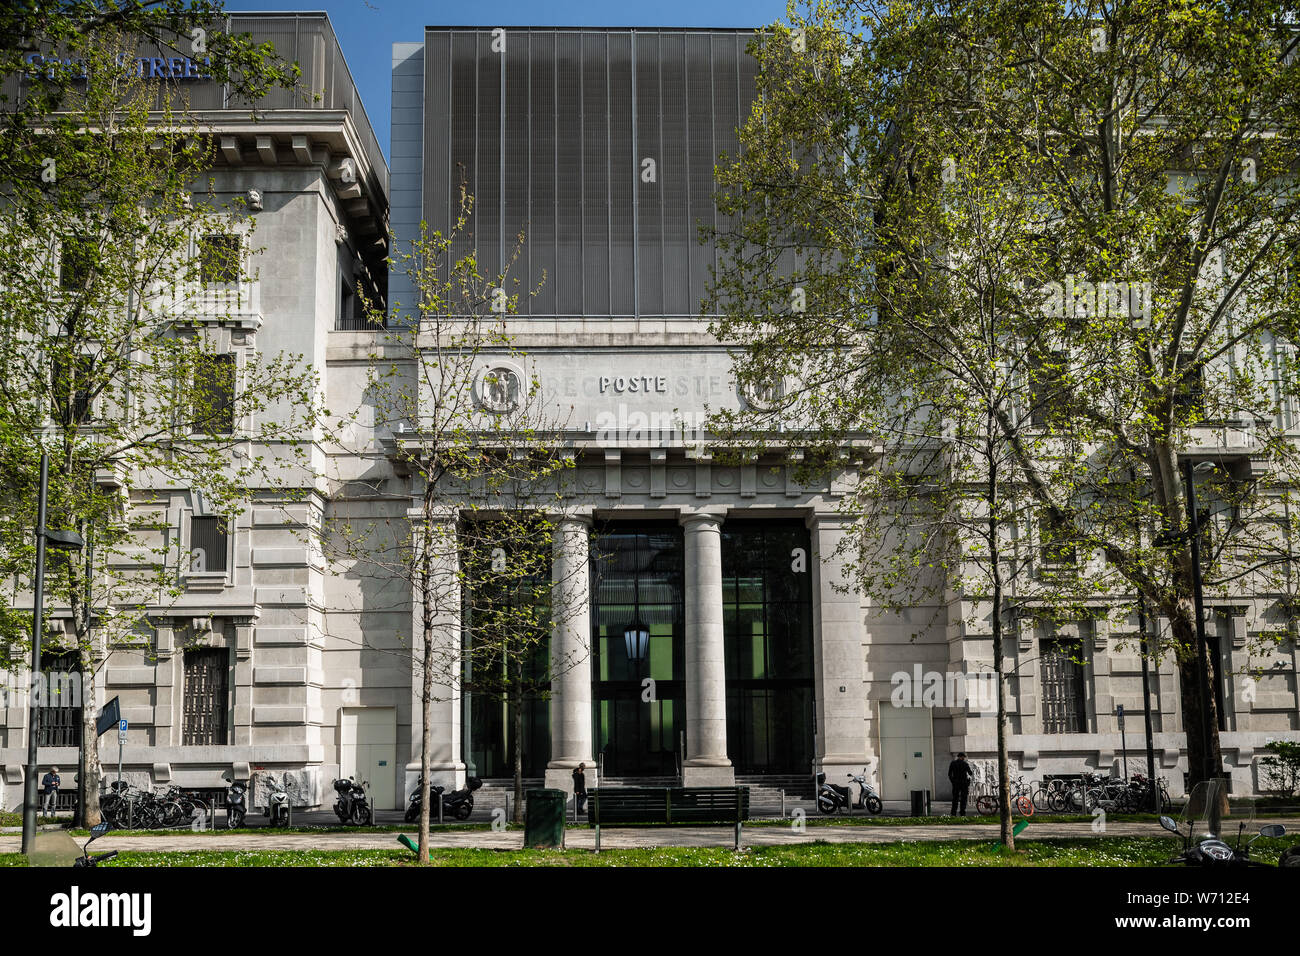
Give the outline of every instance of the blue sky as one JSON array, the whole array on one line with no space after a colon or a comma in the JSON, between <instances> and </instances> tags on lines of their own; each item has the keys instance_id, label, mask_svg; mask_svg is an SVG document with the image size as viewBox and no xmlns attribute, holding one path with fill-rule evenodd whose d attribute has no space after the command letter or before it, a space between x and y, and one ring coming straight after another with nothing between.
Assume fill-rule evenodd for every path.
<instances>
[{"instance_id":1,"label":"blue sky","mask_svg":"<svg viewBox=\"0 0 1300 956\"><path fill-rule=\"evenodd\" d=\"M389 150L391 79L391 47L394 42L420 40L425 25L466 26L631 26L730 27L760 26L786 17L786 0L628 0L604 3L533 0L491 0L485 3L454 3L425 0L328 0L302 5L301 11L326 11L331 20L373 126L386 155ZM226 11L287 11L295 8L284 0L226 0Z\"/></svg>"}]
</instances>

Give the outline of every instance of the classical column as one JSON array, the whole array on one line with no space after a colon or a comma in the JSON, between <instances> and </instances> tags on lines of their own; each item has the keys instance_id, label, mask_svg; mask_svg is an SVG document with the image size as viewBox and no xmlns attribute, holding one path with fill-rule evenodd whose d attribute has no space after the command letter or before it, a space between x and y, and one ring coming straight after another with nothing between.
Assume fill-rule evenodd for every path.
<instances>
[{"instance_id":1,"label":"classical column","mask_svg":"<svg viewBox=\"0 0 1300 956\"><path fill-rule=\"evenodd\" d=\"M430 757L430 783L452 789L465 786L465 765L462 760L460 686L455 670L459 663L461 639L459 601L456 595L458 569L456 515L454 511L438 512L426 528L422 508L412 508L406 513L412 528L416 557L427 547L431 557L432 642L434 663L431 714L432 743ZM422 710L424 638L424 608L417 579L412 586L412 610L411 757L406 766L406 794L413 790L420 774L423 714Z\"/></svg>"},{"instance_id":2,"label":"classical column","mask_svg":"<svg viewBox=\"0 0 1300 956\"><path fill-rule=\"evenodd\" d=\"M554 625L551 637L551 699L550 704L551 754L545 774L545 787L572 792L572 772L580 763L585 764L584 779L589 789L597 785L597 767L593 756L591 628L589 563L589 540L592 523L590 515L558 517L554 537L552 570L553 584L552 604Z\"/></svg>"},{"instance_id":3,"label":"classical column","mask_svg":"<svg viewBox=\"0 0 1300 956\"><path fill-rule=\"evenodd\" d=\"M812 557L814 608L814 654L817 736L817 763L830 782L842 782L847 771L859 772L870 763L869 718L860 600L856 587L841 593L837 586L851 585L845 556L836 553L839 543L852 529L853 519L837 514L813 514L809 519Z\"/></svg>"},{"instance_id":4,"label":"classical column","mask_svg":"<svg viewBox=\"0 0 1300 956\"><path fill-rule=\"evenodd\" d=\"M723 620L720 515L713 513L695 513L681 516L685 531L685 634L687 719L686 729L687 753L683 762L682 782L684 786L722 786L734 784L734 771L727 755L725 660Z\"/></svg>"}]
</instances>

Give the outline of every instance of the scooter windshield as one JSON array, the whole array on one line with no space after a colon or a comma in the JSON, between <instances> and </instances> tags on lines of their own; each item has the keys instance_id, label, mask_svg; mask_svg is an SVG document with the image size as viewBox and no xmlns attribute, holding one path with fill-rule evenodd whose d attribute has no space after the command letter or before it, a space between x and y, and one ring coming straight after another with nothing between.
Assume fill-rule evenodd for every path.
<instances>
[{"instance_id":1,"label":"scooter windshield","mask_svg":"<svg viewBox=\"0 0 1300 956\"><path fill-rule=\"evenodd\" d=\"M1251 828L1254 820L1254 806L1252 800L1230 799L1226 780L1214 779L1198 783L1189 795L1181 815L1181 821L1184 825L1191 824L1191 834L1194 840L1214 838L1226 841L1236 839Z\"/></svg>"}]
</instances>

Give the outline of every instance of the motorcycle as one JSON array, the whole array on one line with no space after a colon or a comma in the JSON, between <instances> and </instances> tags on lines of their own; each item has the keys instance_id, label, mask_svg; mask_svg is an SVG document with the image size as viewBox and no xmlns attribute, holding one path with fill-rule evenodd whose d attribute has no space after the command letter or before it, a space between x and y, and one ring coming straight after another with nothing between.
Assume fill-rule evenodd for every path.
<instances>
[{"instance_id":1,"label":"motorcycle","mask_svg":"<svg viewBox=\"0 0 1300 956\"><path fill-rule=\"evenodd\" d=\"M227 787L225 805L227 813L227 828L234 829L242 826L247 810L247 791L248 787L246 783L231 781Z\"/></svg>"},{"instance_id":2,"label":"motorcycle","mask_svg":"<svg viewBox=\"0 0 1300 956\"><path fill-rule=\"evenodd\" d=\"M269 784L269 792L264 814L268 819L268 825L272 827L289 827L291 817L291 807L288 793L281 785L273 780Z\"/></svg>"},{"instance_id":3,"label":"motorcycle","mask_svg":"<svg viewBox=\"0 0 1300 956\"><path fill-rule=\"evenodd\" d=\"M1259 837L1280 838L1287 833L1282 824L1271 824L1261 827L1258 833L1243 845L1242 840L1247 829L1253 829L1254 807L1250 801L1244 801L1234 806L1228 803L1228 792L1222 780L1215 779L1198 783L1189 796L1177 823L1169 816L1159 817L1160 826L1184 839L1181 852L1170 859L1168 863L1199 867L1222 868L1271 866L1250 858L1250 847ZM1278 866L1300 866L1300 847L1292 847L1283 853ZM1236 833L1234 844L1230 846L1225 838L1231 833L1235 823Z\"/></svg>"},{"instance_id":4,"label":"motorcycle","mask_svg":"<svg viewBox=\"0 0 1300 956\"><path fill-rule=\"evenodd\" d=\"M88 846L110 829L110 824L105 821L97 824L91 828L91 835L82 848L82 856L75 859L72 865L76 868L94 867L105 861L115 858L119 854L116 850L92 856L88 854Z\"/></svg>"},{"instance_id":5,"label":"motorcycle","mask_svg":"<svg viewBox=\"0 0 1300 956\"><path fill-rule=\"evenodd\" d=\"M817 804L820 811L827 814L836 813L839 809L852 810L865 810L873 814L881 813L883 806L881 799L867 781L867 772L864 767L863 773L856 775L848 773L851 783L858 783L859 793L856 803L852 801L851 788L827 783L825 773L818 773L816 779L818 787Z\"/></svg>"},{"instance_id":6,"label":"motorcycle","mask_svg":"<svg viewBox=\"0 0 1300 956\"><path fill-rule=\"evenodd\" d=\"M446 793L442 786L430 786L431 799L434 795L441 797L444 818L450 816L458 820L467 820L472 813L474 805L473 793L482 787L482 782L478 777L469 776L466 782L466 787ZM410 801L404 817L407 824L419 819L422 804L421 793L421 780L417 784L410 796Z\"/></svg>"},{"instance_id":7,"label":"motorcycle","mask_svg":"<svg viewBox=\"0 0 1300 956\"><path fill-rule=\"evenodd\" d=\"M365 792L368 782L363 781L359 786L351 775L349 778L335 780L333 786L338 796L333 808L341 823L346 824L350 823L360 826L370 824L372 815Z\"/></svg>"}]
</instances>

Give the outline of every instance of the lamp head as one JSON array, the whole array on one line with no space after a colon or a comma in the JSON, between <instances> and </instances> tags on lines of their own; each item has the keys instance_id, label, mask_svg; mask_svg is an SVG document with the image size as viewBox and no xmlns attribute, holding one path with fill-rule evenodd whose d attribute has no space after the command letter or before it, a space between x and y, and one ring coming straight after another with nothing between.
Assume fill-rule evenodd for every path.
<instances>
[{"instance_id":1,"label":"lamp head","mask_svg":"<svg viewBox=\"0 0 1300 956\"><path fill-rule=\"evenodd\" d=\"M44 534L48 546L56 550L67 551L79 551L85 546L85 542L81 535L72 531L60 531L47 529Z\"/></svg>"}]
</instances>

